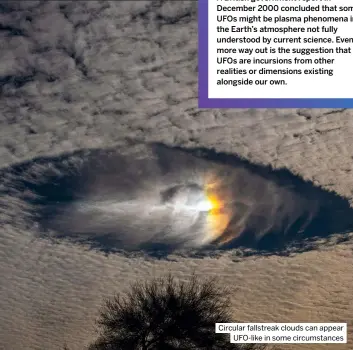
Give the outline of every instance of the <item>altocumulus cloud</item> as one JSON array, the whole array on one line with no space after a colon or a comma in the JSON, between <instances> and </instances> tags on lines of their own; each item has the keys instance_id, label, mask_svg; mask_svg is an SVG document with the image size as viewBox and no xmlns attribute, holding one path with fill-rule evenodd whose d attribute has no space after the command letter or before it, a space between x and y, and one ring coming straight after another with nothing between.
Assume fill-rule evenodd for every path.
<instances>
[{"instance_id":1,"label":"altocumulus cloud","mask_svg":"<svg viewBox=\"0 0 353 350\"><path fill-rule=\"evenodd\" d=\"M239 264L230 260L242 247L252 247L254 254L270 253L293 242L292 251L308 250L326 241L335 245L337 231L343 241L353 216L345 199L316 187L285 171L276 171L248 163L234 156L214 152L208 149L188 150L160 147L158 153L142 146L130 154L125 148L108 150L126 137L136 138L142 142L158 140L173 145L200 145L234 152L261 162L284 164L296 172L347 195L353 182L348 172L351 164L351 112L312 110L198 110L197 105L197 1L0 1L1 23L0 100L0 154L2 167L0 182L0 258L1 264L0 306L1 310L0 347L7 349L61 349L65 340L71 349L81 349L94 333L93 322L101 299L111 292L123 290L133 280L163 273L169 269L184 279L197 266L201 275L218 275L235 292L239 317L267 320L269 313L282 319L288 316L288 305L295 305L295 314L302 319L310 308L311 315L324 322L332 317L351 318L351 254L343 245L286 259L276 257L244 260ZM116 254L102 254L101 250L113 251L118 248L167 252L185 247L205 252L206 259L176 257L160 260ZM150 232L127 237L126 232L133 228L140 234L153 205L165 210L153 211ZM217 259L210 258L212 251L239 248ZM122 217L119 203L129 204L129 214ZM82 220L72 221L75 216L95 224L95 230L90 230ZM151 176L139 176L137 166ZM176 213L185 217L176 226ZM141 201L146 198L150 200L148 209ZM277 218L262 213L278 213ZM127 186L116 184L118 179Z\"/></svg>"}]
</instances>

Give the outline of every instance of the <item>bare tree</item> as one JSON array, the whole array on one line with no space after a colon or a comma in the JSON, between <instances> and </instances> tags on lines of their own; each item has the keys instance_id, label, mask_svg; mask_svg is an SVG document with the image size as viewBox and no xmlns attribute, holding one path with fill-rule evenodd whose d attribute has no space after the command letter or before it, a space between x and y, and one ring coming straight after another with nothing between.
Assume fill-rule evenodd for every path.
<instances>
[{"instance_id":1,"label":"bare tree","mask_svg":"<svg viewBox=\"0 0 353 350\"><path fill-rule=\"evenodd\" d=\"M124 296L118 295L106 301L97 321L100 329L100 335L96 342L89 347L90 350L205 350L231 349L236 350L257 350L267 348L263 345L249 344L240 345L236 344L230 344L230 334L215 334L215 322L232 322L229 310L229 298L226 290L218 285L214 279L202 282L194 276L189 282L177 282L172 276L147 282L134 284L129 292Z\"/></svg>"}]
</instances>

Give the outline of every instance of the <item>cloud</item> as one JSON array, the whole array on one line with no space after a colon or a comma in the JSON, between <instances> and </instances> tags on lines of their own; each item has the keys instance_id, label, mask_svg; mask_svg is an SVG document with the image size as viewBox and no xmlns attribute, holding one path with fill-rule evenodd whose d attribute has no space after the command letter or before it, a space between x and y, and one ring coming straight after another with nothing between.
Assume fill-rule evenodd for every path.
<instances>
[{"instance_id":1,"label":"cloud","mask_svg":"<svg viewBox=\"0 0 353 350\"><path fill-rule=\"evenodd\" d=\"M243 110L201 110L197 108L197 1L32 1L1 1L0 120L1 203L0 258L0 347L7 349L60 349L66 341L72 350L81 349L95 335L93 322L102 298L116 291L122 291L133 281L161 275L168 271L185 280L196 269L200 275L220 276L221 282L230 287L236 317L245 321L351 321L352 259L351 234L344 233L348 220L338 212L347 213L346 201L315 187L320 185L350 199L353 184L352 159L352 114L350 110ZM41 205L36 197L31 196L29 184L42 179L42 194L70 203L72 191L81 187L73 182L83 160L90 159L91 149L100 149L103 154L111 147L128 149L125 138L146 142L157 141L173 146L204 147L203 161L194 159L193 164L213 164L211 149L217 149L216 155L237 154L258 163L271 164L274 168L285 167L313 182L301 188L297 178L260 167L247 168L246 162L232 163L232 170L238 163L237 173L245 172L263 184L270 182L275 190L282 186L281 179L294 179L296 196L313 198L330 209L323 211L314 232L323 235L311 242L303 234L289 252L307 251L290 257L265 256L257 250L239 249L220 251L210 250L196 254L203 259L170 254L162 259L153 259L143 254L103 253L107 240L93 245L85 240L71 242L67 237L44 235L38 220L33 220L33 208ZM54 182L47 181L49 172L64 190L59 194ZM185 162L177 163L169 175L187 167ZM255 191L243 180L250 197L256 199ZM236 242L251 246L258 241L252 236L250 241ZM156 167L163 170L169 165L165 162ZM336 230L343 234L326 236ZM168 153L181 155L173 149ZM273 235L269 243L276 241Z\"/></svg>"},{"instance_id":2,"label":"cloud","mask_svg":"<svg viewBox=\"0 0 353 350\"><path fill-rule=\"evenodd\" d=\"M5 185L2 205L9 212L15 212L8 203L8 197L27 214L22 217L27 224L38 225L40 236L64 239L88 244L107 252L120 251L145 251L153 254L162 251L166 253L187 249L191 252L240 248L252 248L259 254L297 249L304 250L313 248L309 241L336 234L344 234L353 229L352 210L347 200L307 182L285 170L277 170L250 163L236 156L207 149L186 149L169 147L162 144L143 145L130 143L128 148L81 151L52 158L41 158L3 170L1 174L2 181ZM209 207L205 209L205 202Z\"/></svg>"}]
</instances>

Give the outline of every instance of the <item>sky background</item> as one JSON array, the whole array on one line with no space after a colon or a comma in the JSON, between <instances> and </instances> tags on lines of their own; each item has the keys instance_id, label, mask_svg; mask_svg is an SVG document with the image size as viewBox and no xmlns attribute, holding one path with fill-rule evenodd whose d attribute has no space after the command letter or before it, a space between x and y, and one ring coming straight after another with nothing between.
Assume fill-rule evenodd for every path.
<instances>
[{"instance_id":1,"label":"sky background","mask_svg":"<svg viewBox=\"0 0 353 350\"><path fill-rule=\"evenodd\" d=\"M121 253L108 254L90 246L57 239L44 238L35 222L28 219L28 200L21 197L29 189L17 187L28 173L20 166L27 161L38 175L52 168L67 169L87 158L91 149L105 150L112 148L119 153L129 155L133 147L135 154L143 153L145 142L161 142L172 147L204 147L235 154L257 164L270 165L275 169L285 168L318 186L337 193L352 202L353 117L351 110L263 109L206 110L197 108L197 3L193 1L116 1L106 2L84 1L77 2L55 1L0 1L1 14L0 107L0 138L1 190L4 194L0 200L0 349L60 349L65 342L74 350L81 349L94 338L94 320L103 298L129 287L130 282L162 275L168 271L185 280L193 273L216 276L231 289L234 317L240 321L315 322L348 322L352 328L353 304L351 300L353 281L352 233L345 233L346 241L336 245L337 238L323 239L317 249L301 253L293 253L290 257L253 255L246 257L240 252L227 251L220 255L198 258L173 254L166 258L158 259L141 254L129 255ZM314 345L301 345L300 349L314 349ZM332 345L322 345L316 349L332 349ZM350 349L350 344L334 347L341 349Z\"/></svg>"}]
</instances>

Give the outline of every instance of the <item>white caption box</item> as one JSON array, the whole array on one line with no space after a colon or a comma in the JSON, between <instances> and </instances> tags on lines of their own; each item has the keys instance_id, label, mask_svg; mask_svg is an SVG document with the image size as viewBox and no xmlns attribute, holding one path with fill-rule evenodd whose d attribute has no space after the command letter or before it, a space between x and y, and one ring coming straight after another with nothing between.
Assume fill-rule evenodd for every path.
<instances>
[{"instance_id":1,"label":"white caption box","mask_svg":"<svg viewBox=\"0 0 353 350\"><path fill-rule=\"evenodd\" d=\"M215 330L216 333L230 333L230 343L278 343L282 344L287 343L296 343L300 344L307 343L347 343L347 323L216 323Z\"/></svg>"},{"instance_id":2,"label":"white caption box","mask_svg":"<svg viewBox=\"0 0 353 350\"><path fill-rule=\"evenodd\" d=\"M352 53L353 39L353 4L351 0L314 1L242 1L208 0L208 98L353 98L353 90L349 87L353 77Z\"/></svg>"}]
</instances>

